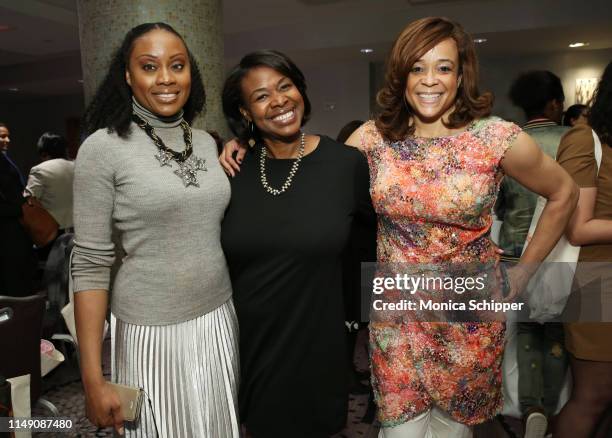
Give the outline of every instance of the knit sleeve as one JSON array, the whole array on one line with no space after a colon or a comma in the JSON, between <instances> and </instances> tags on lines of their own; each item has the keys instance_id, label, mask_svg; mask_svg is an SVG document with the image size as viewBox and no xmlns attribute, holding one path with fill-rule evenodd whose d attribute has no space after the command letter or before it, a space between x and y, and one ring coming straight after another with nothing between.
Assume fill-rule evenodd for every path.
<instances>
[{"instance_id":1,"label":"knit sleeve","mask_svg":"<svg viewBox=\"0 0 612 438\"><path fill-rule=\"evenodd\" d=\"M74 210L75 244L72 260L71 273L74 285L74 292L96 289L109 290L110 272L115 258L114 245L111 239L112 227L112 218L115 194L114 171L112 148L112 138L105 131L97 131L84 142L79 151L75 166L74 189Z\"/></svg>"}]
</instances>

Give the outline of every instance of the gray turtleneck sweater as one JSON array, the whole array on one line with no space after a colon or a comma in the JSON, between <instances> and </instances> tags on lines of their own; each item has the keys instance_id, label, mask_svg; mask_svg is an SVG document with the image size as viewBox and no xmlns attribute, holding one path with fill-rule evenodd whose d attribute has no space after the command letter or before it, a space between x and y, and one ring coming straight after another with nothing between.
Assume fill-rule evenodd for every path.
<instances>
[{"instance_id":1,"label":"gray turtleneck sweater","mask_svg":"<svg viewBox=\"0 0 612 438\"><path fill-rule=\"evenodd\" d=\"M193 129L193 154L206 160L207 171L197 171L199 186L185 187L181 179L172 172L179 166L172 160L172 167L161 167L155 156L157 147L141 128L132 122L130 135L125 140L105 129L94 132L81 146L76 161L74 188L75 247L72 260L72 273L75 293L95 289L109 290L110 272L115 256L111 235L113 227L118 231L122 245L126 253L112 288L111 308L116 317L128 323L144 325L163 325L186 321L200 316L218 307L231 297L231 287L226 262L220 243L220 224L230 197L230 185L218 162L215 142L208 133ZM133 111L150 123L168 148L178 151L184 150L183 130L180 126L181 116L162 120L135 103Z\"/></svg>"}]
</instances>

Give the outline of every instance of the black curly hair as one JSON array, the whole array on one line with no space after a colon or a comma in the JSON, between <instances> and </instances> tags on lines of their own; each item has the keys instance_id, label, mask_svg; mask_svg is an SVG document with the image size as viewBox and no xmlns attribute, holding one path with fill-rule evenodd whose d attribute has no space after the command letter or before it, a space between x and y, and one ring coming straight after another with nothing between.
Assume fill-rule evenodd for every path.
<instances>
[{"instance_id":1,"label":"black curly hair","mask_svg":"<svg viewBox=\"0 0 612 438\"><path fill-rule=\"evenodd\" d=\"M120 137L125 138L129 137L132 112L132 92L125 79L125 73L133 46L135 40L152 30L159 29L169 32L180 38L186 46L183 38L174 28L162 22L140 24L127 32L120 47L114 53L107 73L88 107L85 112L83 126L84 138L99 129L105 128L110 132L116 132ZM205 102L205 91L200 72L194 57L187 47L191 73L191 88L190 95L183 108L184 114L183 118L190 124L198 113L203 110Z\"/></svg>"},{"instance_id":2,"label":"black curly hair","mask_svg":"<svg viewBox=\"0 0 612 438\"><path fill-rule=\"evenodd\" d=\"M602 143L612 147L612 62L610 62L605 69L591 102L590 109L587 116L589 124L598 135Z\"/></svg>"},{"instance_id":3,"label":"black curly hair","mask_svg":"<svg viewBox=\"0 0 612 438\"><path fill-rule=\"evenodd\" d=\"M531 119L542 115L549 101L555 100L559 102L563 102L565 98L560 78L552 72L544 70L535 70L523 73L518 76L512 84L509 92L509 96L513 104L523 109L527 118Z\"/></svg>"},{"instance_id":4,"label":"black curly hair","mask_svg":"<svg viewBox=\"0 0 612 438\"><path fill-rule=\"evenodd\" d=\"M589 108L583 104L574 104L567 108L563 116L562 122L562 126L566 126L570 127L572 126L571 121L579 118L581 114L582 114Z\"/></svg>"},{"instance_id":5,"label":"black curly hair","mask_svg":"<svg viewBox=\"0 0 612 438\"><path fill-rule=\"evenodd\" d=\"M249 124L241 114L240 108L244 106L242 94L242 80L251 69L262 66L270 68L289 78L300 92L304 102L304 114L301 125L305 125L309 118L311 110L311 104L306 93L306 84L304 75L291 59L282 53L274 50L260 50L245 55L229 74L225 82L222 93L223 112L232 131L245 145L252 136L255 140L261 140L257 128L253 126L254 132L250 131Z\"/></svg>"}]
</instances>

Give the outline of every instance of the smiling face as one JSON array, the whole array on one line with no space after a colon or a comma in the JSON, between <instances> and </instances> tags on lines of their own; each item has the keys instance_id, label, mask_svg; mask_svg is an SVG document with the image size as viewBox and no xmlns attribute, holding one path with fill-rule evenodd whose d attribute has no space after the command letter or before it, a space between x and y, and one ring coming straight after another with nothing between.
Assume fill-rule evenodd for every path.
<instances>
[{"instance_id":1,"label":"smiling face","mask_svg":"<svg viewBox=\"0 0 612 438\"><path fill-rule=\"evenodd\" d=\"M189 98L191 86L191 73L187 50L181 39L170 32L159 29L155 29L138 38L134 41L126 73L126 81L131 88L134 96L138 103L153 113L160 116L172 116L181 110Z\"/></svg>"},{"instance_id":2,"label":"smiling face","mask_svg":"<svg viewBox=\"0 0 612 438\"><path fill-rule=\"evenodd\" d=\"M287 77L270 67L260 66L250 70L241 81L243 105L241 112L246 119L254 123L264 139L268 138L281 141L293 138L299 134L304 114L304 99L295 84Z\"/></svg>"},{"instance_id":3,"label":"smiling face","mask_svg":"<svg viewBox=\"0 0 612 438\"><path fill-rule=\"evenodd\" d=\"M0 152L4 152L7 151L10 143L10 133L7 127L3 126L0 126Z\"/></svg>"},{"instance_id":4,"label":"smiling face","mask_svg":"<svg viewBox=\"0 0 612 438\"><path fill-rule=\"evenodd\" d=\"M414 124L441 122L442 118L446 119L453 109L460 80L459 72L460 68L458 51L456 43L451 37L439 43L427 52L418 60L413 65L408 75L405 93L406 100L414 112L415 117Z\"/></svg>"}]
</instances>

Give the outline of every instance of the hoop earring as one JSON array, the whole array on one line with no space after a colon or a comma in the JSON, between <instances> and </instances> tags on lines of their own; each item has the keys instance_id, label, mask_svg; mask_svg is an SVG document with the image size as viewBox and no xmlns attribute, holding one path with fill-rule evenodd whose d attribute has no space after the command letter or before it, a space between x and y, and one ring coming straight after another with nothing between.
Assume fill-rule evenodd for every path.
<instances>
[{"instance_id":1,"label":"hoop earring","mask_svg":"<svg viewBox=\"0 0 612 438\"><path fill-rule=\"evenodd\" d=\"M254 132L254 125L252 121L250 121L248 122L250 133L250 137L248 141L248 144L250 148L253 148L255 146L256 142Z\"/></svg>"}]
</instances>

